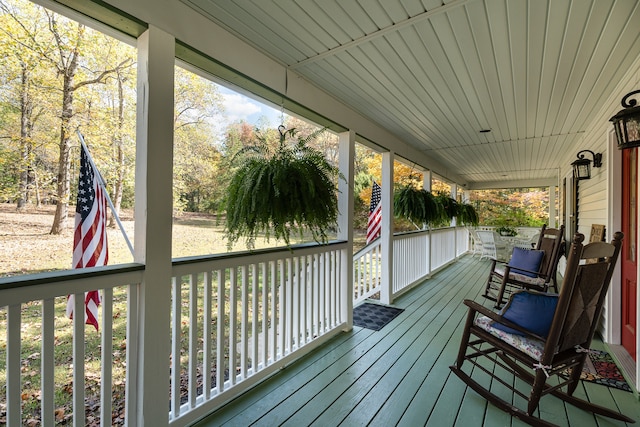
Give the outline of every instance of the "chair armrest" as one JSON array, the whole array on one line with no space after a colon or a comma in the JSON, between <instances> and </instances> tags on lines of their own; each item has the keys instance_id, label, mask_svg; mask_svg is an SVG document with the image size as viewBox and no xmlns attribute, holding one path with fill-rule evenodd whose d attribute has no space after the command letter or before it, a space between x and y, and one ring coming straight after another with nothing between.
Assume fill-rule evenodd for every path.
<instances>
[{"instance_id":1,"label":"chair armrest","mask_svg":"<svg viewBox=\"0 0 640 427\"><path fill-rule=\"evenodd\" d=\"M507 264L505 267L505 277L508 277L509 273L510 273L512 268L516 270L515 274L522 274L518 272L524 272L533 274L537 277L541 277L545 278L548 276L538 271L534 271L525 269L519 267L515 268Z\"/></svg>"},{"instance_id":2,"label":"chair armrest","mask_svg":"<svg viewBox=\"0 0 640 427\"><path fill-rule=\"evenodd\" d=\"M545 342L546 338L540 336L512 322L505 318L501 315L485 307L473 300L465 299L464 304L468 306L471 312L474 312L486 316L492 320L510 328L517 330L522 333L529 337L538 339Z\"/></svg>"},{"instance_id":3,"label":"chair armrest","mask_svg":"<svg viewBox=\"0 0 640 427\"><path fill-rule=\"evenodd\" d=\"M480 304L473 300L468 299L464 299L464 304L468 306L470 310L481 314L491 318L495 320L494 317L495 316L501 317L496 314L496 313Z\"/></svg>"},{"instance_id":4,"label":"chair armrest","mask_svg":"<svg viewBox=\"0 0 640 427\"><path fill-rule=\"evenodd\" d=\"M509 265L507 261L501 261L493 259L492 262L490 270L490 274L493 275L493 274L497 274L506 278L508 277L510 272L513 267ZM504 266L504 271L502 272L497 272L496 273L495 268L497 264L500 264ZM538 272L527 270L523 268L516 268L516 270L527 272L529 272L533 274L540 275Z\"/></svg>"},{"instance_id":5,"label":"chair armrest","mask_svg":"<svg viewBox=\"0 0 640 427\"><path fill-rule=\"evenodd\" d=\"M494 273L495 268L497 264L507 265L507 262L496 259L493 259L491 260L490 273Z\"/></svg>"}]
</instances>

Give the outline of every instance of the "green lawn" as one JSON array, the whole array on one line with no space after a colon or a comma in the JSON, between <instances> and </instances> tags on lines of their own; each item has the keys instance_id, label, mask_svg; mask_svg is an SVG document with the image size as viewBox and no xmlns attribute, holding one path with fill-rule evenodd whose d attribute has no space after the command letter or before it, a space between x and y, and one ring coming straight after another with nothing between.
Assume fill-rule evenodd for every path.
<instances>
[{"instance_id":1,"label":"green lawn","mask_svg":"<svg viewBox=\"0 0 640 427\"><path fill-rule=\"evenodd\" d=\"M3 249L0 255L0 277L56 270L68 269L71 264L71 253L73 241L73 218L69 219L68 230L61 235L53 236L48 233L53 219L53 207L16 213L14 205L0 204L0 245ZM22 356L23 420L25 425L39 425L41 343L40 330L42 305L39 300L22 305ZM185 214L174 218L172 237L172 257L179 257L223 253L227 253L227 243L224 237L224 224L211 215ZM72 387L72 322L65 315L66 297L60 297L55 300L55 388L56 398L55 405L57 422L65 424L73 410L70 400ZM112 425L123 425L126 356L127 288L114 288L113 307L113 410ZM91 425L98 422L100 412L99 397L101 358L101 335L91 326L86 325L85 342L85 367L87 422ZM0 426L5 423L6 400L6 307L1 307L0 312ZM109 250L109 265L115 265L134 261L119 228L110 228L108 232ZM185 306L182 311L183 338L181 364L184 370L187 365L188 343L186 339L189 323L188 310ZM123 224L132 242L134 229L132 214L126 211L122 216ZM256 247L283 246L282 242L256 241ZM183 303L188 303L188 285L182 285ZM365 237L363 233L357 233L356 246L363 246ZM247 250L242 241L233 250ZM203 298L199 289L198 298Z\"/></svg>"}]
</instances>

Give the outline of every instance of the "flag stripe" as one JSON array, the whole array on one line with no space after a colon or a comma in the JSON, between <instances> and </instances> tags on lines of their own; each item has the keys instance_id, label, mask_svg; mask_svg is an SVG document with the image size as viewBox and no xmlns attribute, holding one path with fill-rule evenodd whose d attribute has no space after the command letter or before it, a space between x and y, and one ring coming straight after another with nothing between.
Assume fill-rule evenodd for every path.
<instances>
[{"instance_id":1,"label":"flag stripe","mask_svg":"<svg viewBox=\"0 0 640 427\"><path fill-rule=\"evenodd\" d=\"M380 234L381 228L381 189L379 185L374 181L372 187L372 191L369 215L368 220L367 232L367 236L366 243L368 244L376 238Z\"/></svg>"},{"instance_id":2,"label":"flag stripe","mask_svg":"<svg viewBox=\"0 0 640 427\"><path fill-rule=\"evenodd\" d=\"M106 194L104 188L100 185L97 171L89 160L89 156L84 145L82 145L75 219L74 242L72 261L73 268L81 268L108 265L108 248L106 228L107 212ZM98 291L85 292L85 323L93 325L98 330L98 307L100 303L100 295ZM69 295L67 305L67 314L71 319L73 316L73 295Z\"/></svg>"}]
</instances>

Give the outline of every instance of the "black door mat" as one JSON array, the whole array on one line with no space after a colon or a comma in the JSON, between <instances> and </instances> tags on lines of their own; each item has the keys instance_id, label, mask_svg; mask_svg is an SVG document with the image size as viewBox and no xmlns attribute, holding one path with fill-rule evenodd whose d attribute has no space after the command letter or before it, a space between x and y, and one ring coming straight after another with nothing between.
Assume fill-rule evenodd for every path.
<instances>
[{"instance_id":1,"label":"black door mat","mask_svg":"<svg viewBox=\"0 0 640 427\"><path fill-rule=\"evenodd\" d=\"M353 325L378 331L381 329L392 320L405 310L402 309L376 304L369 303L365 303L353 308Z\"/></svg>"}]
</instances>

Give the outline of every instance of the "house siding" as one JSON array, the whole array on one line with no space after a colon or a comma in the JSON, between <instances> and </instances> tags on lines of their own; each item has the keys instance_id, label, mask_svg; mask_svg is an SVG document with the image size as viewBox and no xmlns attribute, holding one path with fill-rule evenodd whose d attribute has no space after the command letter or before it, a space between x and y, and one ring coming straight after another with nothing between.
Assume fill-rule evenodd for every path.
<instances>
[{"instance_id":1,"label":"house siding","mask_svg":"<svg viewBox=\"0 0 640 427\"><path fill-rule=\"evenodd\" d=\"M621 109L620 100L626 93L640 88L640 57L634 61L629 71L618 86L618 90L612 95L599 114L600 119L589 124L585 129L584 136L576 146L567 149L565 161L560 176L571 176L571 164L576 158L577 153L582 150L587 149L603 154L603 164L601 168L592 168L592 179L579 181L578 218L578 231L589 238L591 224L605 224L607 228L606 239L610 240L613 233L620 228L620 215L617 208L620 204L620 189L611 178L621 173L618 152L614 142L613 129L608 119ZM607 302L604 307L601 331L604 341L610 344L620 344L620 316L619 311L620 297L619 293L620 277L614 277ZM636 375L636 389L640 385ZM636 365L636 373L640 366Z\"/></svg>"}]
</instances>

